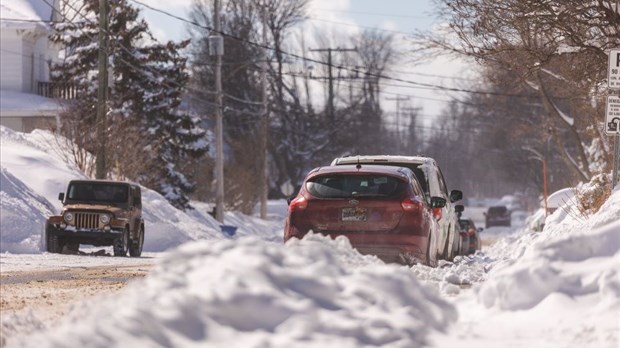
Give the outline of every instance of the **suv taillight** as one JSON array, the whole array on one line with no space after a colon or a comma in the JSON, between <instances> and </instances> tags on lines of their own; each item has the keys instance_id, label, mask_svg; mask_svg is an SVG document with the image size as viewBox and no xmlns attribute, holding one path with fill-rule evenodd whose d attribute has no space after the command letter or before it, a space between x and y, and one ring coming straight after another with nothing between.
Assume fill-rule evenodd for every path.
<instances>
[{"instance_id":1,"label":"suv taillight","mask_svg":"<svg viewBox=\"0 0 620 348\"><path fill-rule=\"evenodd\" d=\"M304 196L300 196L291 201L291 202L289 206L289 212L292 212L306 209L308 205L308 202Z\"/></svg>"},{"instance_id":2,"label":"suv taillight","mask_svg":"<svg viewBox=\"0 0 620 348\"><path fill-rule=\"evenodd\" d=\"M443 208L432 208L432 211L433 215L437 221L441 220L443 212Z\"/></svg>"},{"instance_id":3,"label":"suv taillight","mask_svg":"<svg viewBox=\"0 0 620 348\"><path fill-rule=\"evenodd\" d=\"M401 206L404 211L409 212L415 211L420 209L421 207L421 202L414 200L409 197L405 197L401 202Z\"/></svg>"}]
</instances>

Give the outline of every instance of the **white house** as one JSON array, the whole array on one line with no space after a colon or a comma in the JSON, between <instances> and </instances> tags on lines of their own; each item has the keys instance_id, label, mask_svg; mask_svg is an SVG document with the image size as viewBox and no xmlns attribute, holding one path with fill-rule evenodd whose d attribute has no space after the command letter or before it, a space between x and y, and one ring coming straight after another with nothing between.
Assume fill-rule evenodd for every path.
<instances>
[{"instance_id":1,"label":"white house","mask_svg":"<svg viewBox=\"0 0 620 348\"><path fill-rule=\"evenodd\" d=\"M59 123L60 102L56 99L50 98L53 89L49 82L49 66L50 62L58 59L59 48L48 40L50 29L49 22L61 19L57 11L52 9L51 4L58 10L60 0L0 0L0 54L0 83L0 117L1 125L22 132L29 132L36 128L56 129Z\"/></svg>"}]
</instances>

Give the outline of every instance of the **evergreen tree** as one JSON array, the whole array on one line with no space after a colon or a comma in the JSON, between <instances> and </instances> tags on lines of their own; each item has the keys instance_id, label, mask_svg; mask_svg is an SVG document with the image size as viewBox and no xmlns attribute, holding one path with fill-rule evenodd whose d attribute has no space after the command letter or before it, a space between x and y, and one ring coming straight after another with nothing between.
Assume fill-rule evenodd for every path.
<instances>
[{"instance_id":1,"label":"evergreen tree","mask_svg":"<svg viewBox=\"0 0 620 348\"><path fill-rule=\"evenodd\" d=\"M193 191L193 185L178 168L190 158L197 158L206 152L207 144L204 130L198 125L198 119L180 110L182 94L189 77L186 71L186 60L180 53L190 41L160 43L153 37L145 21L139 18L139 10L129 5L126 0L111 0L109 4L109 48L111 84L109 88L108 107L108 138L107 145L109 172L113 170L120 176L134 180L161 193L175 206L181 208L189 208L187 195ZM86 0L83 7L62 23L54 23L51 40L63 46L66 52L64 60L52 67L52 81L71 84L77 87L79 96L67 105L67 112L63 115L67 125L63 130L66 135L87 147L92 151L96 144L94 134L98 83L98 0ZM69 10L75 11L69 3Z\"/></svg>"}]
</instances>

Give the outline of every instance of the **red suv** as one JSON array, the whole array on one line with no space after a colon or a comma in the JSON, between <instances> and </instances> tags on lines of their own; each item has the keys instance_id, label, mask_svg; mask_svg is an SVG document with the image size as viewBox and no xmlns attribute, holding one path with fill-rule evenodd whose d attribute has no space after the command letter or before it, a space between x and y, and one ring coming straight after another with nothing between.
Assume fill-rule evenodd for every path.
<instances>
[{"instance_id":1,"label":"red suv","mask_svg":"<svg viewBox=\"0 0 620 348\"><path fill-rule=\"evenodd\" d=\"M437 251L438 225L432 209L443 207L446 203L445 198L435 197L427 200L419 183L410 169L401 167L373 165L343 165L317 168L307 175L297 196L290 201L288 217L285 224L284 241L294 238L301 238L310 231L334 237L342 235L347 237L353 246L361 253L375 255L387 262L397 262L405 264L424 263L431 266L437 266Z\"/></svg>"}]
</instances>

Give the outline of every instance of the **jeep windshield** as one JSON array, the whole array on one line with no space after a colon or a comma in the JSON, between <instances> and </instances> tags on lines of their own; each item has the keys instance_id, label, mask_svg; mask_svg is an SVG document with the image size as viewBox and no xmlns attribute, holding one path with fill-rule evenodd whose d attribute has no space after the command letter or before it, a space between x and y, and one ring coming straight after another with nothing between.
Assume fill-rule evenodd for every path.
<instances>
[{"instance_id":1,"label":"jeep windshield","mask_svg":"<svg viewBox=\"0 0 620 348\"><path fill-rule=\"evenodd\" d=\"M118 204L127 203L129 186L128 185L100 182L72 182L68 188L67 199L73 201L92 203L99 203Z\"/></svg>"}]
</instances>

